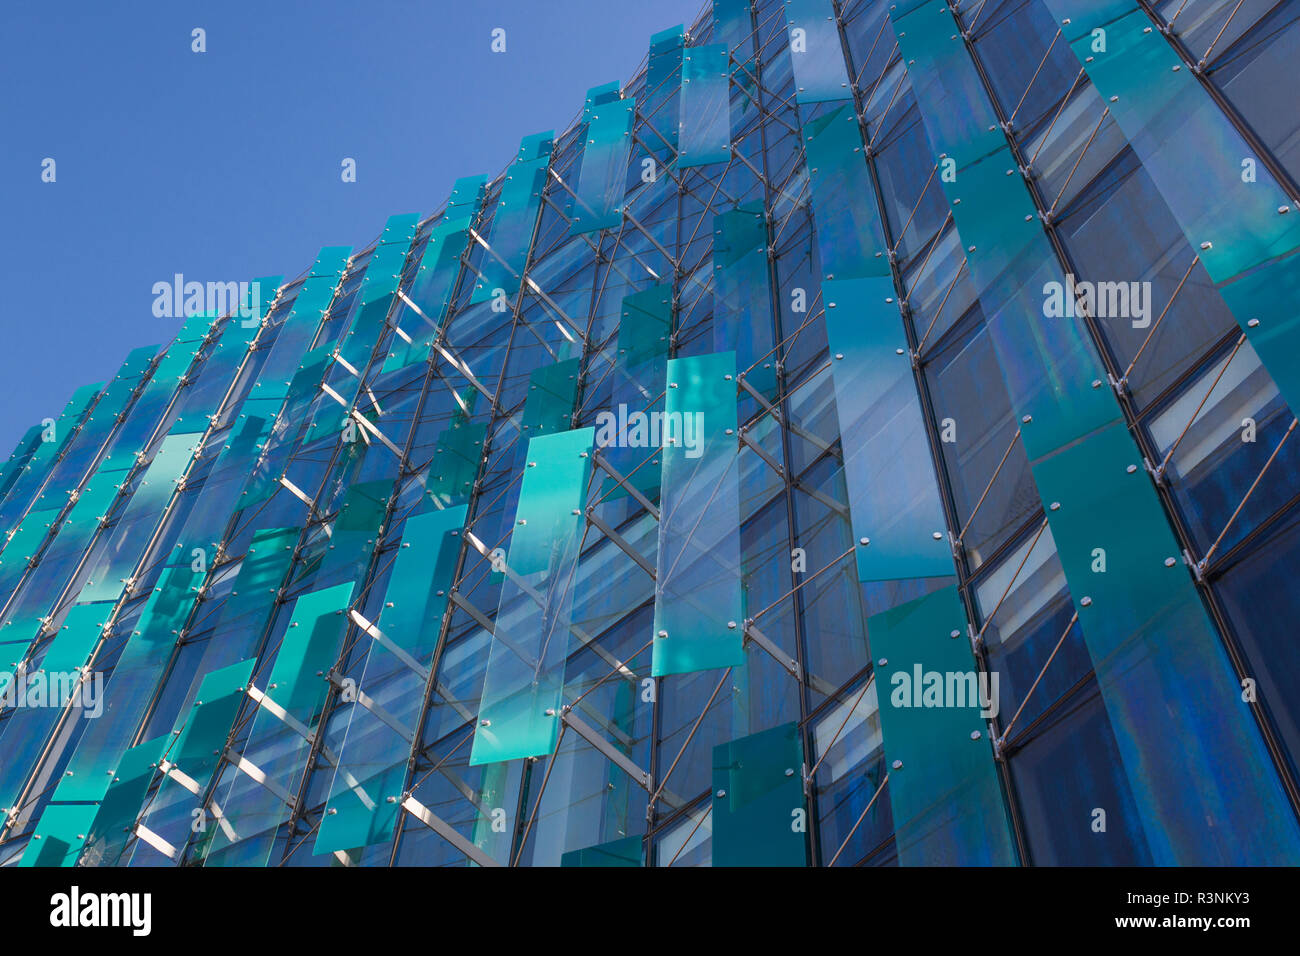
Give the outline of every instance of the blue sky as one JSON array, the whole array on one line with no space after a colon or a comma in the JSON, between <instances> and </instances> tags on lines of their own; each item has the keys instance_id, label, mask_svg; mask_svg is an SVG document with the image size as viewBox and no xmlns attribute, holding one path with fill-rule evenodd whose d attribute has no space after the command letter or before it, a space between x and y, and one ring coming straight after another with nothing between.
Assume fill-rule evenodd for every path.
<instances>
[{"instance_id":1,"label":"blue sky","mask_svg":"<svg viewBox=\"0 0 1300 956\"><path fill-rule=\"evenodd\" d=\"M122 3L48 1L38 4L5 3L0 11L0 114L5 144L0 153L0 249L5 291L0 302L0 463L29 425L58 414L77 386L111 377L132 347L171 340L178 322L154 317L152 285L182 272L188 281L232 281L301 272L323 245L362 245L377 235L390 213L431 212L444 201L455 177L504 169L524 134L563 127L580 111L587 88L613 79L626 82L646 52L651 33L695 18L705 0L369 0L347 3L336 0L132 0ZM506 29L507 52L491 52L491 31ZM357 182L341 182L343 158L356 160ZM191 30L206 30L206 53L193 53ZM42 161L54 158L56 182L41 182Z\"/></svg>"}]
</instances>

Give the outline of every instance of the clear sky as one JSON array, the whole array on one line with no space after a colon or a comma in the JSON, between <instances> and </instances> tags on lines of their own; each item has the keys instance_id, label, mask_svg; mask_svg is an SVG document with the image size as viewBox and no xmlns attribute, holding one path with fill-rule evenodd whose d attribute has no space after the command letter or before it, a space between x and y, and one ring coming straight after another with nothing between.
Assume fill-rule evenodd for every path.
<instances>
[{"instance_id":1,"label":"clear sky","mask_svg":"<svg viewBox=\"0 0 1300 956\"><path fill-rule=\"evenodd\" d=\"M377 236L389 214L435 211L460 175L499 173L513 156L523 134L564 127L580 112L587 88L612 80L626 81L645 55L652 32L693 20L706 0L141 0L20 3L0 3L0 230L0 464L29 425L58 414L77 386L110 378L132 347L169 341L179 322L153 316L153 284L183 273L187 280L226 282L300 273L323 245L362 245ZM506 30L506 53L491 52L492 30ZM343 158L356 160L356 183L341 181ZM192 29L205 29L206 53L193 52ZM55 160L53 184L41 180L45 158Z\"/></svg>"}]
</instances>

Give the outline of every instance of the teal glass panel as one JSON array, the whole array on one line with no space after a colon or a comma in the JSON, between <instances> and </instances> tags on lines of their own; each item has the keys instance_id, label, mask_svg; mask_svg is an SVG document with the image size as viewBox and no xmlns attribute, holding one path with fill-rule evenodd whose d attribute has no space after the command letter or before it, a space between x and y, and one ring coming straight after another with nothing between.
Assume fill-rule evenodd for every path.
<instances>
[{"instance_id":1,"label":"teal glass panel","mask_svg":"<svg viewBox=\"0 0 1300 956\"><path fill-rule=\"evenodd\" d=\"M360 577L369 562L377 544L393 487L392 480L378 479L371 481L357 482L349 486L345 492L331 530L330 543L322 560L320 573L336 579L340 574L352 581Z\"/></svg>"},{"instance_id":2,"label":"teal glass panel","mask_svg":"<svg viewBox=\"0 0 1300 956\"><path fill-rule=\"evenodd\" d=\"M789 32L790 56L795 78L796 99L801 103L809 103L851 99L852 95L832 0L785 0L785 14Z\"/></svg>"},{"instance_id":3,"label":"teal glass panel","mask_svg":"<svg viewBox=\"0 0 1300 956\"><path fill-rule=\"evenodd\" d=\"M667 357L672 329L673 314L671 286L656 285L624 297L617 339L620 358L629 369Z\"/></svg>"},{"instance_id":4,"label":"teal glass panel","mask_svg":"<svg viewBox=\"0 0 1300 956\"><path fill-rule=\"evenodd\" d=\"M522 428L530 437L568 430L572 427L572 417L577 402L580 365L580 359L575 358L539 367L530 374L530 384L522 418Z\"/></svg>"},{"instance_id":5,"label":"teal glass panel","mask_svg":"<svg viewBox=\"0 0 1300 956\"><path fill-rule=\"evenodd\" d=\"M1038 486L1060 506L1047 512L1061 563L1075 595L1081 625L1155 862L1159 865L1282 865L1300 853L1300 834L1264 744L1241 702L1241 688L1195 590L1158 500L1124 425L1118 422L1053 455L1030 463ZM1105 559L1105 573L1097 573L1099 555ZM1202 785L1211 778L1220 782L1214 788Z\"/></svg>"},{"instance_id":6,"label":"teal glass panel","mask_svg":"<svg viewBox=\"0 0 1300 956\"><path fill-rule=\"evenodd\" d=\"M21 437L14 451L6 463L3 471L0 475L0 500L2 500L24 469L31 456L42 443L43 428L39 425L34 425Z\"/></svg>"},{"instance_id":7,"label":"teal glass panel","mask_svg":"<svg viewBox=\"0 0 1300 956\"><path fill-rule=\"evenodd\" d=\"M470 764L475 765L553 753L557 734L573 596L572 585L581 543L594 430L587 428L531 438L506 563L509 571L503 584L485 676Z\"/></svg>"},{"instance_id":8,"label":"teal glass panel","mask_svg":"<svg viewBox=\"0 0 1300 956\"><path fill-rule=\"evenodd\" d=\"M415 235L419 217L413 213L390 217L367 265L364 277L356 294L357 298L351 327L339 344L339 352L352 367L363 371L368 362L376 341L386 327L388 315L398 288L408 252ZM356 394L354 385L349 394ZM348 377L356 381L349 372Z\"/></svg>"},{"instance_id":9,"label":"teal glass panel","mask_svg":"<svg viewBox=\"0 0 1300 956\"><path fill-rule=\"evenodd\" d=\"M998 149L1005 148L1006 141L992 106L981 85L970 81L971 62L963 38L947 8L940 4L911 2L891 6L890 15L900 50L906 61L909 78L918 102L924 104L924 118L936 161L941 155L955 160L959 180L963 168Z\"/></svg>"},{"instance_id":10,"label":"teal glass panel","mask_svg":"<svg viewBox=\"0 0 1300 956\"><path fill-rule=\"evenodd\" d=\"M43 812L31 842L24 852L19 867L69 867L74 865L82 850L98 807L94 804L50 804Z\"/></svg>"},{"instance_id":11,"label":"teal glass panel","mask_svg":"<svg viewBox=\"0 0 1300 956\"><path fill-rule=\"evenodd\" d=\"M654 131L643 134L647 147L661 161L669 160L671 151L677 149L678 117L677 112L685 37L684 27L680 25L655 33L651 38L647 63L644 102L642 106L643 115Z\"/></svg>"},{"instance_id":12,"label":"teal glass panel","mask_svg":"<svg viewBox=\"0 0 1300 956\"><path fill-rule=\"evenodd\" d=\"M247 690L256 659L251 658L205 674L196 698L167 756L170 763L205 789L216 767ZM169 777L160 787L160 799L163 790L181 786Z\"/></svg>"},{"instance_id":13,"label":"teal glass panel","mask_svg":"<svg viewBox=\"0 0 1300 956\"><path fill-rule=\"evenodd\" d=\"M768 252L769 232L764 211L745 206L715 216L713 262L714 293L714 352L735 351L737 364L749 384L772 401L777 396L777 381L771 316L773 307Z\"/></svg>"},{"instance_id":14,"label":"teal glass panel","mask_svg":"<svg viewBox=\"0 0 1300 956\"><path fill-rule=\"evenodd\" d=\"M639 836L632 836L609 842L564 853L561 858L561 867L617 867L634 868L643 866L643 838Z\"/></svg>"},{"instance_id":15,"label":"teal glass panel","mask_svg":"<svg viewBox=\"0 0 1300 956\"><path fill-rule=\"evenodd\" d=\"M755 52L754 33L750 4L750 0L713 0L712 6L713 10L714 36L721 41L737 60L745 61L753 57Z\"/></svg>"},{"instance_id":16,"label":"teal glass panel","mask_svg":"<svg viewBox=\"0 0 1300 956\"><path fill-rule=\"evenodd\" d=\"M1260 357L1291 410L1300 409L1300 310L1296 305L1300 300L1300 253L1294 253L1247 272L1220 286L1224 300L1241 325L1251 345Z\"/></svg>"},{"instance_id":17,"label":"teal glass panel","mask_svg":"<svg viewBox=\"0 0 1300 956\"><path fill-rule=\"evenodd\" d=\"M275 659L265 693L299 722L312 726L325 700L329 685L320 675L332 668L336 660L348 622L346 611L349 605L354 583L349 582L301 595L296 600L290 621Z\"/></svg>"},{"instance_id":18,"label":"teal glass panel","mask_svg":"<svg viewBox=\"0 0 1300 956\"><path fill-rule=\"evenodd\" d=\"M712 866L717 867L803 867L807 865L807 811L803 788L804 755L797 723L789 723L713 747L712 782Z\"/></svg>"},{"instance_id":19,"label":"teal glass panel","mask_svg":"<svg viewBox=\"0 0 1300 956\"><path fill-rule=\"evenodd\" d=\"M84 866L109 866L117 864L121 850L128 840L135 821L139 815L161 758L174 738L168 733L145 742L126 751L118 762L87 837L80 862Z\"/></svg>"},{"instance_id":20,"label":"teal glass panel","mask_svg":"<svg viewBox=\"0 0 1300 956\"><path fill-rule=\"evenodd\" d=\"M725 44L709 44L688 48L684 51L682 65L682 91L679 126L679 167L685 168L702 166L729 160L731 152L729 81L729 58Z\"/></svg>"},{"instance_id":21,"label":"teal glass panel","mask_svg":"<svg viewBox=\"0 0 1300 956\"><path fill-rule=\"evenodd\" d=\"M481 264L481 275L471 297L471 304L487 301L501 294L512 300L519 290L533 240L550 163L553 133L547 132L525 137L516 159L507 170L489 232Z\"/></svg>"},{"instance_id":22,"label":"teal glass panel","mask_svg":"<svg viewBox=\"0 0 1300 956\"><path fill-rule=\"evenodd\" d=\"M472 489L482 459L487 431L486 423L465 420L463 416L454 416L451 424L438 439L426 484L427 492L445 503L466 498Z\"/></svg>"},{"instance_id":23,"label":"teal glass panel","mask_svg":"<svg viewBox=\"0 0 1300 956\"><path fill-rule=\"evenodd\" d=\"M394 646L422 666L428 666L437 642L460 550L460 534L468 508L463 506L415 515L407 521L386 594L384 608L376 625L385 640L372 643L360 685L369 694L381 693L373 686L397 669L405 666L393 651ZM404 786L410 746L409 739L383 719L355 703L331 787L327 809L316 837L314 853L351 849L387 842L392 836L400 798ZM389 715L402 721L408 732L414 732L420 701L408 694L407 713ZM424 678L407 671L403 676L411 675L424 687Z\"/></svg>"},{"instance_id":24,"label":"teal glass panel","mask_svg":"<svg viewBox=\"0 0 1300 956\"><path fill-rule=\"evenodd\" d=\"M985 720L981 713L981 685L966 626L965 613L955 588L950 586L867 619L868 637L876 668L881 727L889 772L889 795L900 865L1015 865L1016 859ZM985 677L983 699L990 714L995 709L996 687Z\"/></svg>"},{"instance_id":25,"label":"teal glass panel","mask_svg":"<svg viewBox=\"0 0 1300 956\"><path fill-rule=\"evenodd\" d=\"M673 359L668 362L664 424L663 461L654 620L652 671L654 677L738 665L743 662L743 623L740 562L737 409L734 352Z\"/></svg>"},{"instance_id":26,"label":"teal glass panel","mask_svg":"<svg viewBox=\"0 0 1300 956\"><path fill-rule=\"evenodd\" d=\"M846 482L860 581L880 581L953 575L954 564L903 325L890 277L828 281L823 284L826 330L832 358L832 368Z\"/></svg>"},{"instance_id":27,"label":"teal glass panel","mask_svg":"<svg viewBox=\"0 0 1300 956\"><path fill-rule=\"evenodd\" d=\"M470 241L470 230L481 208L486 177L476 176L457 180L442 218L430 228L428 240L407 297L418 307L418 312L403 304L398 323L410 342L399 336L393 337L390 354L382 367L385 372L427 361L432 344L441 331L456 282L461 272L461 259Z\"/></svg>"},{"instance_id":28,"label":"teal glass panel","mask_svg":"<svg viewBox=\"0 0 1300 956\"><path fill-rule=\"evenodd\" d=\"M615 83L615 98L602 104L594 101L608 97L608 89L599 87L589 91L586 109L587 127L581 165L571 212L571 234L582 234L600 230L617 228L622 223L622 204L626 187L628 166L636 104L635 99L619 100Z\"/></svg>"},{"instance_id":29,"label":"teal glass panel","mask_svg":"<svg viewBox=\"0 0 1300 956\"><path fill-rule=\"evenodd\" d=\"M879 223L873 185L865 161L857 117L850 102L804 124L803 133L811 187L813 212L824 279L836 279L890 275L890 265Z\"/></svg>"}]
</instances>

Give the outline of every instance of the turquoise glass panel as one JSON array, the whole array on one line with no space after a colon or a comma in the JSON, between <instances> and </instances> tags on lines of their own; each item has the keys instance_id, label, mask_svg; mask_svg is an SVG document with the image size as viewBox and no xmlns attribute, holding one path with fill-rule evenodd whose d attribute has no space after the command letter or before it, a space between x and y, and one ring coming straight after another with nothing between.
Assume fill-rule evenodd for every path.
<instances>
[{"instance_id":1,"label":"turquoise glass panel","mask_svg":"<svg viewBox=\"0 0 1300 956\"><path fill-rule=\"evenodd\" d=\"M205 789L216 767L247 690L256 659L251 658L205 674L189 713L184 719L175 743L168 751L167 759L178 769ZM180 786L169 777L161 786L162 790Z\"/></svg>"},{"instance_id":2,"label":"turquoise glass panel","mask_svg":"<svg viewBox=\"0 0 1300 956\"><path fill-rule=\"evenodd\" d=\"M740 562L737 410L735 353L729 352L669 360L664 421L663 460L655 602L652 671L655 677L737 665L743 662L743 623Z\"/></svg>"},{"instance_id":3,"label":"turquoise glass panel","mask_svg":"<svg viewBox=\"0 0 1300 956\"><path fill-rule=\"evenodd\" d=\"M900 865L1015 865L1016 855L1003 803L987 727L981 712L981 689L967 631L965 613L955 588L950 586L867 619L868 638L876 667L875 675L885 753L890 766L888 788ZM985 683L985 712L992 713L997 696L995 684Z\"/></svg>"},{"instance_id":4,"label":"turquoise glass panel","mask_svg":"<svg viewBox=\"0 0 1300 956\"><path fill-rule=\"evenodd\" d=\"M564 853L561 858L561 867L615 867L634 868L643 866L643 838L639 836L632 836L617 840Z\"/></svg>"},{"instance_id":5,"label":"turquoise glass panel","mask_svg":"<svg viewBox=\"0 0 1300 956\"><path fill-rule=\"evenodd\" d=\"M470 764L475 765L553 753L558 729L573 596L572 587L585 523L583 517L590 474L593 429L586 428L531 438L506 562L508 570L502 589L484 682Z\"/></svg>"},{"instance_id":6,"label":"turquoise glass panel","mask_svg":"<svg viewBox=\"0 0 1300 956\"><path fill-rule=\"evenodd\" d=\"M671 159L671 151L677 149L678 111L683 53L685 46L685 31L682 24L659 32L651 37L647 63L644 101L642 105L643 116L654 131L646 131L642 135L650 152L663 162Z\"/></svg>"},{"instance_id":7,"label":"turquoise glass panel","mask_svg":"<svg viewBox=\"0 0 1300 956\"><path fill-rule=\"evenodd\" d=\"M580 359L575 358L539 367L530 374L530 384L522 418L522 427L529 437L569 430L572 425L572 417L577 402L580 366Z\"/></svg>"},{"instance_id":8,"label":"turquoise glass panel","mask_svg":"<svg viewBox=\"0 0 1300 956\"><path fill-rule=\"evenodd\" d=\"M533 240L550 163L553 133L547 132L526 137L522 142L517 157L506 172L489 232L485 239L489 247L483 252L480 278L471 297L472 304L503 296L512 301L519 291Z\"/></svg>"},{"instance_id":9,"label":"turquoise glass panel","mask_svg":"<svg viewBox=\"0 0 1300 956\"><path fill-rule=\"evenodd\" d=\"M433 342L441 332L456 282L461 273L461 259L471 241L470 230L481 209L486 177L478 176L457 179L443 217L431 227L420 265L407 296L419 308L418 312L403 304L398 323L410 342L397 335L391 341L392 351L385 361L382 371L386 372L427 361Z\"/></svg>"},{"instance_id":10,"label":"turquoise glass panel","mask_svg":"<svg viewBox=\"0 0 1300 956\"><path fill-rule=\"evenodd\" d=\"M865 161L857 118L851 104L846 104L805 123L803 135L811 187L813 212L824 279L835 279L890 275L890 265L879 223L873 185Z\"/></svg>"},{"instance_id":11,"label":"turquoise glass panel","mask_svg":"<svg viewBox=\"0 0 1300 956\"><path fill-rule=\"evenodd\" d=\"M622 223L622 204L626 187L628 166L636 104L635 99L619 100L616 92L612 101L597 104L596 99L605 99L609 92L603 87L589 91L586 110L587 126L582 158L571 215L573 222L570 233L583 234L599 230L616 228Z\"/></svg>"},{"instance_id":12,"label":"turquoise glass panel","mask_svg":"<svg viewBox=\"0 0 1300 956\"><path fill-rule=\"evenodd\" d=\"M755 50L753 25L750 4L750 0L713 0L712 6L713 10L714 34L738 60L745 61L753 57Z\"/></svg>"},{"instance_id":13,"label":"turquoise glass panel","mask_svg":"<svg viewBox=\"0 0 1300 956\"><path fill-rule=\"evenodd\" d=\"M68 867L73 866L81 852L98 808L95 804L50 804L43 812L31 842L24 852L19 867Z\"/></svg>"},{"instance_id":14,"label":"turquoise glass panel","mask_svg":"<svg viewBox=\"0 0 1300 956\"><path fill-rule=\"evenodd\" d=\"M709 44L688 48L684 51L682 65L682 91L679 126L679 167L684 168L703 166L726 161L730 158L729 59L725 44Z\"/></svg>"},{"instance_id":15,"label":"turquoise glass panel","mask_svg":"<svg viewBox=\"0 0 1300 956\"><path fill-rule=\"evenodd\" d=\"M797 723L790 723L713 747L712 772L712 866L717 867L802 867L807 865L807 811L803 788L804 757Z\"/></svg>"},{"instance_id":16,"label":"turquoise glass panel","mask_svg":"<svg viewBox=\"0 0 1300 956\"><path fill-rule=\"evenodd\" d=\"M823 298L852 527L856 549L859 581L880 581L953 575L954 563L904 330L890 277L828 281L823 284Z\"/></svg>"},{"instance_id":17,"label":"turquoise glass panel","mask_svg":"<svg viewBox=\"0 0 1300 956\"><path fill-rule=\"evenodd\" d=\"M265 690L266 695L301 723L311 726L324 703L329 685L320 675L330 670L337 659L348 621L346 613L355 583L348 582L321 590L300 595L295 603L290 622L283 638Z\"/></svg>"}]
</instances>

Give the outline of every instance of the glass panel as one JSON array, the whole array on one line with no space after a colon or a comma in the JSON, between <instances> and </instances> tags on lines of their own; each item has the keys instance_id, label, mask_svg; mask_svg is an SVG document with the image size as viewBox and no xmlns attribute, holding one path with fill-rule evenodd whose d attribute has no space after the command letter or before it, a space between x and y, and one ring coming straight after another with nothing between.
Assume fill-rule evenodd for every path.
<instances>
[{"instance_id":1,"label":"glass panel","mask_svg":"<svg viewBox=\"0 0 1300 956\"><path fill-rule=\"evenodd\" d=\"M807 865L806 810L802 776L805 768L801 738L797 723L789 723L714 747L713 752L712 800L713 866L763 866L802 867Z\"/></svg>"},{"instance_id":2,"label":"glass panel","mask_svg":"<svg viewBox=\"0 0 1300 956\"><path fill-rule=\"evenodd\" d=\"M643 838L639 836L632 836L602 844L564 853L561 860L561 867L641 867L643 863Z\"/></svg>"},{"instance_id":3,"label":"glass panel","mask_svg":"<svg viewBox=\"0 0 1300 956\"><path fill-rule=\"evenodd\" d=\"M581 360L576 358L536 368L530 374L529 392L522 417L522 427L531 437L569 430L573 425L572 419L577 400Z\"/></svg>"},{"instance_id":4,"label":"glass panel","mask_svg":"<svg viewBox=\"0 0 1300 956\"><path fill-rule=\"evenodd\" d=\"M594 429L588 428L531 438L506 565L507 577L502 587L470 762L475 765L553 753L557 734L572 605L572 581L580 549Z\"/></svg>"},{"instance_id":5,"label":"glass panel","mask_svg":"<svg viewBox=\"0 0 1300 956\"><path fill-rule=\"evenodd\" d=\"M488 245L481 262L481 276L469 301L474 305L503 295L510 300L518 293L532 244L551 157L554 134L547 132L526 137L522 142L516 159L507 171L486 241Z\"/></svg>"},{"instance_id":6,"label":"glass panel","mask_svg":"<svg viewBox=\"0 0 1300 956\"><path fill-rule=\"evenodd\" d=\"M675 359L668 361L666 403L662 426L663 462L655 604L652 674L659 676L739 665L744 660L740 561L737 415L734 352Z\"/></svg>"},{"instance_id":7,"label":"glass panel","mask_svg":"<svg viewBox=\"0 0 1300 956\"><path fill-rule=\"evenodd\" d=\"M859 581L880 581L953 575L953 559L923 418L911 366L910 355L891 279L883 277L823 282L827 338L830 346L846 482L857 555Z\"/></svg>"},{"instance_id":8,"label":"glass panel","mask_svg":"<svg viewBox=\"0 0 1300 956\"><path fill-rule=\"evenodd\" d=\"M890 262L882 251L885 247L879 221L873 186L863 156L863 146L856 115L850 103L804 124L803 135L811 184L812 203L823 277L829 279L890 275Z\"/></svg>"},{"instance_id":9,"label":"glass panel","mask_svg":"<svg viewBox=\"0 0 1300 956\"><path fill-rule=\"evenodd\" d=\"M789 29L789 49L795 77L796 97L800 103L809 103L850 99L852 95L849 85L843 50L831 0L785 0L786 17Z\"/></svg>"},{"instance_id":10,"label":"glass panel","mask_svg":"<svg viewBox=\"0 0 1300 956\"><path fill-rule=\"evenodd\" d=\"M84 866L116 865L121 849L129 839L162 755L173 739L171 735L164 735L145 742L125 752L115 768L103 800L88 835L80 863Z\"/></svg>"},{"instance_id":11,"label":"glass panel","mask_svg":"<svg viewBox=\"0 0 1300 956\"><path fill-rule=\"evenodd\" d=\"M636 104L635 99L619 100L616 84L613 102L597 103L595 99L607 97L608 89L602 86L589 91L587 103L587 132L572 212L572 235L619 227L622 221L622 205L627 179L628 159L632 143L632 133Z\"/></svg>"},{"instance_id":12,"label":"glass panel","mask_svg":"<svg viewBox=\"0 0 1300 956\"><path fill-rule=\"evenodd\" d=\"M889 789L900 865L1015 865L1016 859L984 717L996 714L997 696L995 679L978 671L966 629L965 613L955 588L947 587L868 619L869 642L876 661L881 725L889 770Z\"/></svg>"},{"instance_id":13,"label":"glass panel","mask_svg":"<svg viewBox=\"0 0 1300 956\"><path fill-rule=\"evenodd\" d=\"M729 60L727 48L721 43L686 48L683 56L682 75L682 95L679 126L679 167L685 168L729 161L731 136L729 106Z\"/></svg>"},{"instance_id":14,"label":"glass panel","mask_svg":"<svg viewBox=\"0 0 1300 956\"><path fill-rule=\"evenodd\" d=\"M51 804L45 808L31 842L25 850L19 866L28 867L72 867L80 854L98 807L94 804Z\"/></svg>"},{"instance_id":15,"label":"glass panel","mask_svg":"<svg viewBox=\"0 0 1300 956\"><path fill-rule=\"evenodd\" d=\"M768 252L769 234L765 214L761 206L748 205L715 216L713 261L715 297L713 328L714 351L736 351L738 366L751 386L772 401L777 393L776 360L772 338L772 301Z\"/></svg>"}]
</instances>

